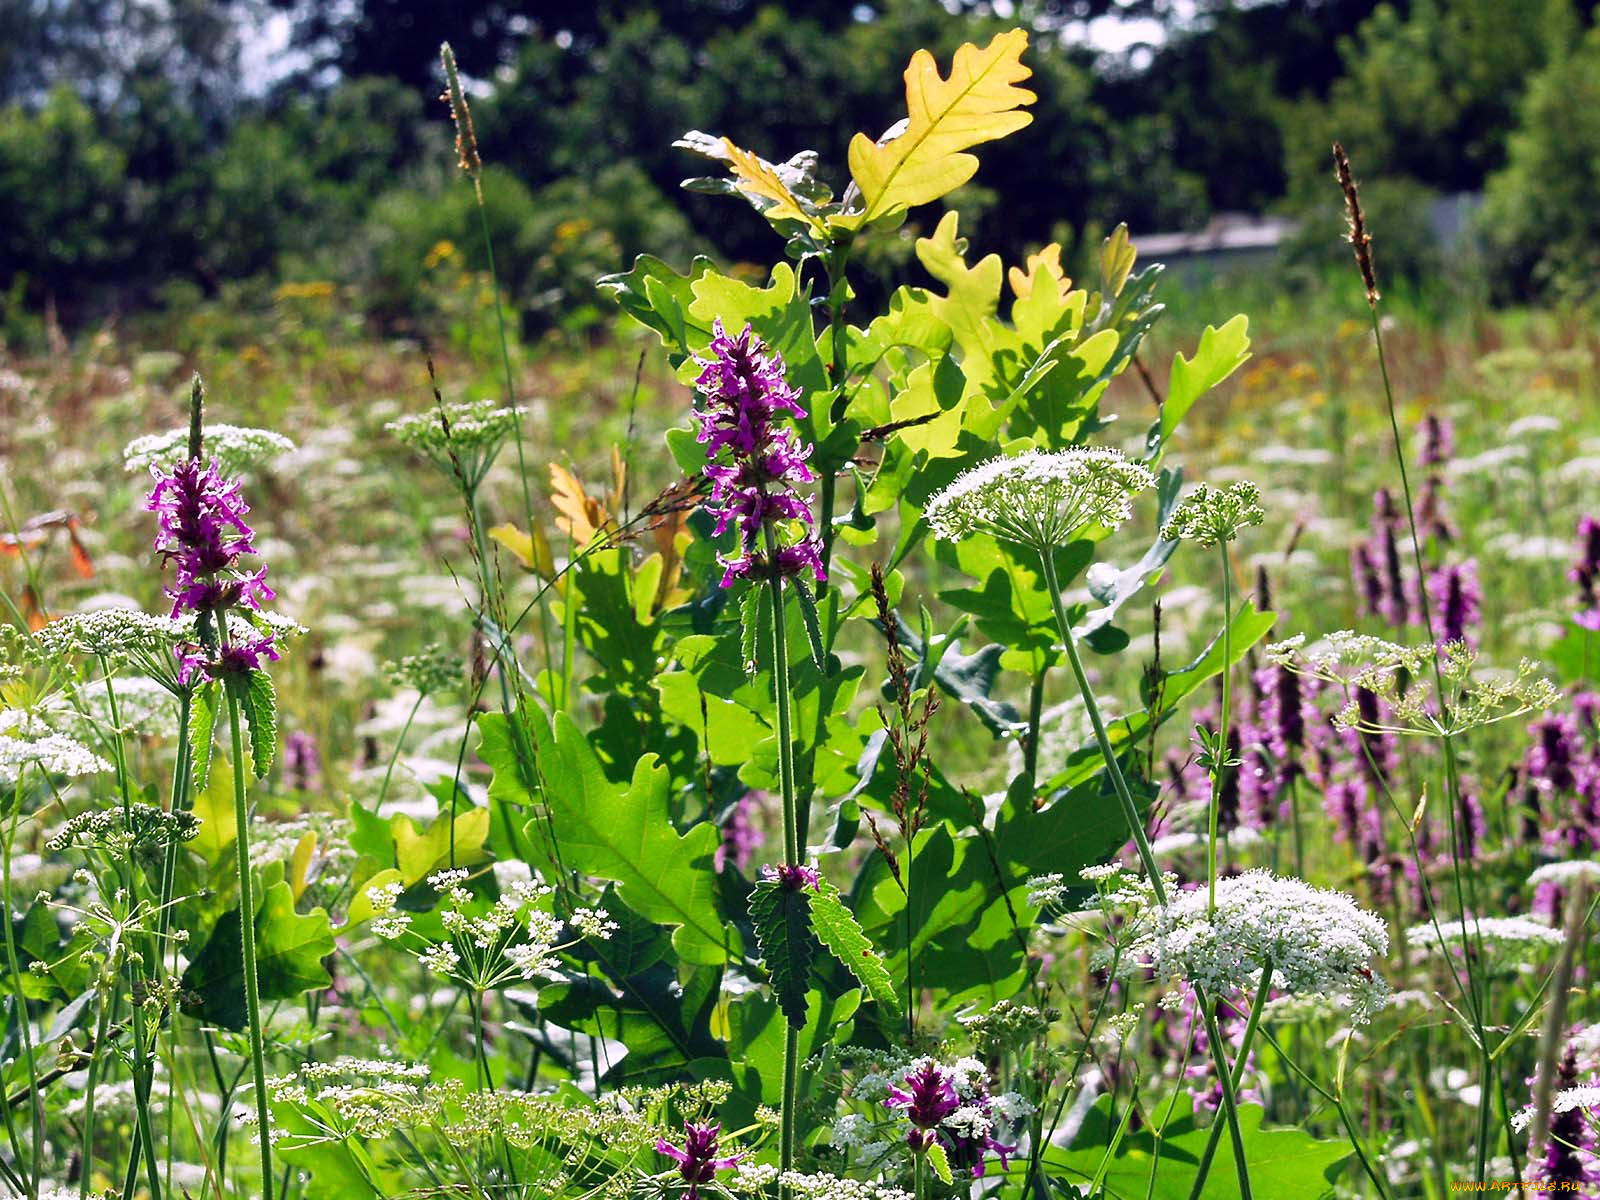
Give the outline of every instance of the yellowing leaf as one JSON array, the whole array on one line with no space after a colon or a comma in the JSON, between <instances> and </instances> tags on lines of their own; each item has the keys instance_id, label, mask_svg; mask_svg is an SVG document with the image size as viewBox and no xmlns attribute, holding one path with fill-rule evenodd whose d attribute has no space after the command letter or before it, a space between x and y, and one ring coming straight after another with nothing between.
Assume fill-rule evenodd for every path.
<instances>
[{"instance_id":1,"label":"yellowing leaf","mask_svg":"<svg viewBox=\"0 0 1600 1200\"><path fill-rule=\"evenodd\" d=\"M772 164L752 152L740 148L724 136L721 140L728 161L741 189L749 195L771 203L763 209L763 214L769 221L792 220L804 222L820 233L823 229L817 220L802 209L797 197L783 181Z\"/></svg>"},{"instance_id":2,"label":"yellowing leaf","mask_svg":"<svg viewBox=\"0 0 1600 1200\"><path fill-rule=\"evenodd\" d=\"M399 869L387 868L377 872L364 881L356 890L347 911L344 929L350 929L371 919L376 915L370 893L391 883L399 883L404 885L404 877Z\"/></svg>"},{"instance_id":3,"label":"yellowing leaf","mask_svg":"<svg viewBox=\"0 0 1600 1200\"><path fill-rule=\"evenodd\" d=\"M569 535L578 548L586 547L601 530L610 528L613 523L611 514L602 500L590 497L581 481L569 470L553 462L549 468L551 487L551 502L559 514L556 526Z\"/></svg>"},{"instance_id":4,"label":"yellowing leaf","mask_svg":"<svg viewBox=\"0 0 1600 1200\"><path fill-rule=\"evenodd\" d=\"M287 881L291 888L294 900L298 902L308 885L308 876L317 843L316 832L306 831L297 843L289 861L287 873Z\"/></svg>"},{"instance_id":5,"label":"yellowing leaf","mask_svg":"<svg viewBox=\"0 0 1600 1200\"><path fill-rule=\"evenodd\" d=\"M431 874L451 865L451 814L440 813L424 833L411 818L400 818L392 827L397 862L403 881L407 887L413 886ZM473 865L484 857L484 843L489 833L490 815L487 809L474 807L457 813L454 819L454 862L456 866Z\"/></svg>"},{"instance_id":6,"label":"yellowing leaf","mask_svg":"<svg viewBox=\"0 0 1600 1200\"><path fill-rule=\"evenodd\" d=\"M848 155L851 174L865 201L856 223L864 224L943 196L970 179L977 170L977 158L963 151L975 145L1003 137L1030 124L1032 115L1017 110L1037 99L1032 92L1014 85L1032 74L1019 60L1029 38L1025 30L1017 29L996 35L982 51L969 42L956 51L948 80L940 76L935 58L926 50L917 50L905 72L908 119L902 132L880 144L862 132L853 137Z\"/></svg>"},{"instance_id":7,"label":"yellowing leaf","mask_svg":"<svg viewBox=\"0 0 1600 1200\"><path fill-rule=\"evenodd\" d=\"M525 570L533 572L548 580L555 577L555 566L553 554L542 529L535 525L530 532L525 532L512 523L504 523L488 530L489 536L509 552Z\"/></svg>"},{"instance_id":8,"label":"yellowing leaf","mask_svg":"<svg viewBox=\"0 0 1600 1200\"><path fill-rule=\"evenodd\" d=\"M1051 243L1036 253L1028 256L1025 269L1014 266L1008 269L1008 280L1014 293L1018 300L1028 300L1037 282L1046 278L1053 281L1056 297L1064 300L1071 290L1071 279L1065 275L1060 263L1061 247L1059 243Z\"/></svg>"}]
</instances>

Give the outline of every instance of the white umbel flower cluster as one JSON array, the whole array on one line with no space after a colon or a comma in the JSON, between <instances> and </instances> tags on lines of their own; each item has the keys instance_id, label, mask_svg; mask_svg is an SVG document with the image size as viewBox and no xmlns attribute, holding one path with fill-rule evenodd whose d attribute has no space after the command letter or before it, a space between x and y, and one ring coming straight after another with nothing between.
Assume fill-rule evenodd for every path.
<instances>
[{"instance_id":1,"label":"white umbel flower cluster","mask_svg":"<svg viewBox=\"0 0 1600 1200\"><path fill-rule=\"evenodd\" d=\"M1285 993L1347 998L1353 1020L1363 1023L1384 1002L1388 988L1371 966L1387 952L1389 941L1386 925L1344 893L1316 888L1297 879L1276 877L1264 870L1255 870L1217 882L1215 911L1209 914L1207 889L1196 889L1173 896L1166 910L1154 906L1140 915L1118 970L1126 978L1149 968L1161 979L1177 979L1206 988L1215 996L1255 990L1270 959L1274 986Z\"/></svg>"},{"instance_id":2,"label":"white umbel flower cluster","mask_svg":"<svg viewBox=\"0 0 1600 1200\"><path fill-rule=\"evenodd\" d=\"M217 462L223 474L231 476L294 451L296 446L289 438L270 430L226 424L209 424L204 427L203 458ZM135 439L125 447L123 454L126 469L131 472L145 472L154 467L166 472L189 459L189 430L187 426L159 434L145 435Z\"/></svg>"},{"instance_id":3,"label":"white umbel flower cluster","mask_svg":"<svg viewBox=\"0 0 1600 1200\"><path fill-rule=\"evenodd\" d=\"M1406 931L1406 942L1414 947L1436 950L1443 946L1455 953L1460 953L1464 936L1475 952L1481 942L1485 957L1495 961L1520 960L1528 950L1540 947L1553 948L1561 946L1565 940L1564 931L1528 918L1512 916L1475 918L1467 922L1454 920L1414 926Z\"/></svg>"},{"instance_id":4,"label":"white umbel flower cluster","mask_svg":"<svg viewBox=\"0 0 1600 1200\"><path fill-rule=\"evenodd\" d=\"M111 770L111 764L77 740L60 734L48 733L38 736L14 736L10 733L0 732L0 789L14 789L26 770L54 777L73 778Z\"/></svg>"},{"instance_id":5,"label":"white umbel flower cluster","mask_svg":"<svg viewBox=\"0 0 1600 1200\"><path fill-rule=\"evenodd\" d=\"M978 533L1041 551L1066 544L1074 534L1091 525L1113 531L1132 515L1131 497L1155 484L1152 472L1113 449L1078 449L1055 452L1032 452L993 459L963 473L929 501L924 514L936 539L954 542Z\"/></svg>"},{"instance_id":6,"label":"white umbel flower cluster","mask_svg":"<svg viewBox=\"0 0 1600 1200\"><path fill-rule=\"evenodd\" d=\"M1560 1115L1575 1110L1591 1111L1600 1109L1600 1085L1589 1084L1559 1091L1554 1096L1551 1108L1552 1115ZM1511 1116L1511 1124L1514 1131L1520 1132L1526 1129L1533 1119L1534 1110L1531 1106Z\"/></svg>"},{"instance_id":7,"label":"white umbel flower cluster","mask_svg":"<svg viewBox=\"0 0 1600 1200\"><path fill-rule=\"evenodd\" d=\"M1547 863L1534 870L1526 880L1531 887L1549 883L1566 889L1581 884L1600 884L1600 862L1580 859Z\"/></svg>"}]
</instances>

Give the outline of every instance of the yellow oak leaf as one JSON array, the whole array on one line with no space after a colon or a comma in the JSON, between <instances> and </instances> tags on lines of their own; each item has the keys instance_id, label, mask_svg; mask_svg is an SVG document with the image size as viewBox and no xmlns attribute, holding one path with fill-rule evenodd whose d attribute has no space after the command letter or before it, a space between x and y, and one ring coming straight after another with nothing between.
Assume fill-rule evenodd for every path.
<instances>
[{"instance_id":1,"label":"yellow oak leaf","mask_svg":"<svg viewBox=\"0 0 1600 1200\"><path fill-rule=\"evenodd\" d=\"M773 165L752 152L740 148L725 136L721 140L727 160L743 192L772 203L761 211L769 221L792 220L804 222L817 232L821 232L822 227L816 219L801 208L798 198L784 182Z\"/></svg>"},{"instance_id":2,"label":"yellow oak leaf","mask_svg":"<svg viewBox=\"0 0 1600 1200\"><path fill-rule=\"evenodd\" d=\"M1036 94L1015 85L1033 73L1019 61L1029 39L1026 30L1017 29L997 34L983 50L968 42L956 50L948 79L940 76L935 58L926 49L915 52L904 74L908 116L903 129L879 142L859 132L849 145L848 164L864 203L860 212L852 215L857 224L866 224L938 198L967 182L977 170L977 159L964 151L977 144L1001 138L1028 125L1033 117L1019 108L1035 102Z\"/></svg>"}]
</instances>

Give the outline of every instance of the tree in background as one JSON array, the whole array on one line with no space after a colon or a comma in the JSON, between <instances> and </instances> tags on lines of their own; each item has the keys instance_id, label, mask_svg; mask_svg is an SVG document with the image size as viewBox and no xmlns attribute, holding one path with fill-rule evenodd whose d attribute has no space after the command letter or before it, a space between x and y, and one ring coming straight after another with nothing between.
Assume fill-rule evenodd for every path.
<instances>
[{"instance_id":1,"label":"tree in background","mask_svg":"<svg viewBox=\"0 0 1600 1200\"><path fill-rule=\"evenodd\" d=\"M1541 290L1583 298L1595 296L1600 276L1600 114L1600 26L1579 37L1575 22L1552 33L1561 35L1548 64L1530 82L1520 107L1518 128L1510 136L1506 166L1490 177L1481 227L1504 269L1500 276L1510 294L1525 297Z\"/></svg>"}]
</instances>

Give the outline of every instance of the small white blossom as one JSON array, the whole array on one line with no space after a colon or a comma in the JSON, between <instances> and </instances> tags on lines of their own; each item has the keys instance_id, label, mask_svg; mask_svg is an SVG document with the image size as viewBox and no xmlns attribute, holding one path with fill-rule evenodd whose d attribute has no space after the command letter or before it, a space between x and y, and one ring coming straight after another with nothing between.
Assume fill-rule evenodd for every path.
<instances>
[{"instance_id":1,"label":"small white blossom","mask_svg":"<svg viewBox=\"0 0 1600 1200\"><path fill-rule=\"evenodd\" d=\"M1469 945L1475 949L1481 939L1486 956L1499 959L1518 956L1535 947L1555 948L1560 946L1566 941L1563 931L1524 917L1477 917L1465 924L1460 920L1440 921L1437 930L1433 924L1421 924L1406 930L1406 941L1414 947L1437 949L1442 943L1453 952L1459 952L1462 946L1464 931Z\"/></svg>"},{"instance_id":2,"label":"small white blossom","mask_svg":"<svg viewBox=\"0 0 1600 1200\"><path fill-rule=\"evenodd\" d=\"M1600 862L1592 860L1570 860L1544 864L1528 876L1528 884L1534 886L1550 882L1566 889L1578 884L1600 882Z\"/></svg>"}]
</instances>

